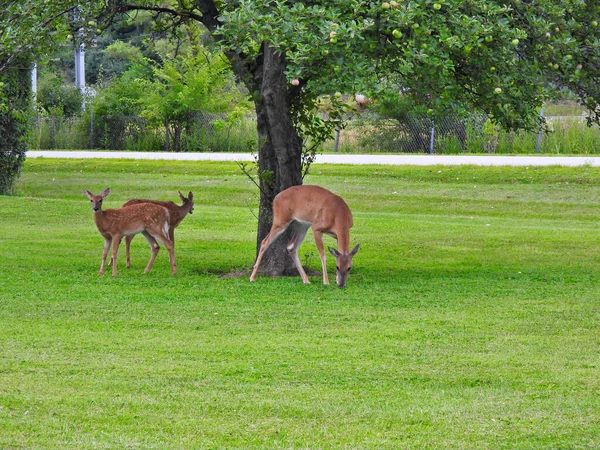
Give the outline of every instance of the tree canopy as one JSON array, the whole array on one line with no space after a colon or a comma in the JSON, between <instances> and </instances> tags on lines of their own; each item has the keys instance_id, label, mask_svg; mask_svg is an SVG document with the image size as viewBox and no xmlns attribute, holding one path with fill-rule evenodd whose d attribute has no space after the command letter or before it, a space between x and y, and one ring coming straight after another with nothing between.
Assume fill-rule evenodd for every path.
<instances>
[{"instance_id":1,"label":"tree canopy","mask_svg":"<svg viewBox=\"0 0 600 450\"><path fill-rule=\"evenodd\" d=\"M48 39L57 41L68 35L89 40L119 14L141 10L149 11L166 26L193 20L205 23L232 57L245 66L237 75L252 69L245 62L255 60L265 40L285 56L287 81L298 80L304 96L308 97L342 90L349 93L360 92L375 98L382 91L395 91L427 109L435 109L468 105L485 111L507 128L530 127L542 102L561 89L572 90L588 110L593 121L598 122L600 35L598 24L600 9L597 1L571 0L556 2L549 0L522 1L518 0L413 0L376 2L359 0L295 1L185 1L91 1L81 5L71 0L45 2L27 1L10 3L0 15L3 25L0 37L2 60L7 67L7 56L24 51L39 52L47 49Z\"/></svg>"}]
</instances>

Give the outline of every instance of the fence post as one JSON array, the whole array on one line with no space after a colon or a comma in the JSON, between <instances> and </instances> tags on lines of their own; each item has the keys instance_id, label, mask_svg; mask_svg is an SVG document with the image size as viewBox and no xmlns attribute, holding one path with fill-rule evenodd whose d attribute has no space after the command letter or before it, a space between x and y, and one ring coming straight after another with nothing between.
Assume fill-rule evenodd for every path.
<instances>
[{"instance_id":1,"label":"fence post","mask_svg":"<svg viewBox=\"0 0 600 450\"><path fill-rule=\"evenodd\" d=\"M544 109L542 108L540 112L540 127L538 133L537 141L536 146L536 154L540 152L541 139L542 137L543 127L541 121L543 119L544 115Z\"/></svg>"},{"instance_id":2,"label":"fence post","mask_svg":"<svg viewBox=\"0 0 600 450\"><path fill-rule=\"evenodd\" d=\"M37 63L34 63L31 72L31 89L33 96L33 109L37 111Z\"/></svg>"},{"instance_id":3,"label":"fence post","mask_svg":"<svg viewBox=\"0 0 600 450\"><path fill-rule=\"evenodd\" d=\"M56 117L54 113L52 113L51 118L51 125L50 138L51 148L56 148L55 136L56 134Z\"/></svg>"},{"instance_id":4,"label":"fence post","mask_svg":"<svg viewBox=\"0 0 600 450\"><path fill-rule=\"evenodd\" d=\"M338 152L339 148L339 144L341 127L341 120L338 120L338 125L336 131L336 136L335 141L334 152Z\"/></svg>"},{"instance_id":5,"label":"fence post","mask_svg":"<svg viewBox=\"0 0 600 450\"><path fill-rule=\"evenodd\" d=\"M432 154L434 153L434 147L435 131L435 127L432 127L431 130L430 146L429 153Z\"/></svg>"}]
</instances>

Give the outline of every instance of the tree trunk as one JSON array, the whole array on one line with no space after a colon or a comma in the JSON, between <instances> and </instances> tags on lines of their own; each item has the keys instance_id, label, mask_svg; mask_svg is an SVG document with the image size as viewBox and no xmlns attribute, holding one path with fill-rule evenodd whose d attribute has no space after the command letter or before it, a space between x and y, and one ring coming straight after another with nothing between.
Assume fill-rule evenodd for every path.
<instances>
[{"instance_id":1,"label":"tree trunk","mask_svg":"<svg viewBox=\"0 0 600 450\"><path fill-rule=\"evenodd\" d=\"M257 252L261 242L269 232L273 219L272 206L273 200L278 193L292 186L302 184L302 169L301 164L302 142L294 126L290 112L290 97L288 93L288 85L285 75L285 59L265 42L262 47L262 52L254 72L254 82L258 92L255 101L257 116L257 126L259 142L259 174L260 194L259 217L257 236ZM291 230L287 230L276 240L265 254L261 266L261 271L270 276L283 275L297 275L298 273L287 253L286 246L290 238Z\"/></svg>"},{"instance_id":2,"label":"tree trunk","mask_svg":"<svg viewBox=\"0 0 600 450\"><path fill-rule=\"evenodd\" d=\"M170 131L170 127L169 122L166 118L164 121L165 133L165 138L164 151L169 153L170 149L170 137L169 139Z\"/></svg>"},{"instance_id":3,"label":"tree trunk","mask_svg":"<svg viewBox=\"0 0 600 450\"><path fill-rule=\"evenodd\" d=\"M173 151L176 152L180 152L181 150L181 125L177 123L176 122L173 128Z\"/></svg>"}]
</instances>

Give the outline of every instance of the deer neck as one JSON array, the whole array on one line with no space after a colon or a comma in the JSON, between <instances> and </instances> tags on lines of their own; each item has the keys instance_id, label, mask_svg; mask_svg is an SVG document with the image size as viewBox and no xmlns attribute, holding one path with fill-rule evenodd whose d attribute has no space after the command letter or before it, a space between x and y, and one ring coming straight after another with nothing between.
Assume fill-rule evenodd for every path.
<instances>
[{"instance_id":1,"label":"deer neck","mask_svg":"<svg viewBox=\"0 0 600 450\"><path fill-rule=\"evenodd\" d=\"M182 218L189 214L191 208L191 204L189 203L185 203L178 207L178 210Z\"/></svg>"},{"instance_id":2,"label":"deer neck","mask_svg":"<svg viewBox=\"0 0 600 450\"><path fill-rule=\"evenodd\" d=\"M348 229L340 229L336 230L338 248L338 252L344 254L348 254L350 246L349 231Z\"/></svg>"},{"instance_id":3,"label":"deer neck","mask_svg":"<svg viewBox=\"0 0 600 450\"><path fill-rule=\"evenodd\" d=\"M94 220L96 224L99 231L104 231L104 211L100 210L96 211L94 211Z\"/></svg>"},{"instance_id":4,"label":"deer neck","mask_svg":"<svg viewBox=\"0 0 600 450\"><path fill-rule=\"evenodd\" d=\"M188 202L184 202L180 205L174 204L175 208L170 209L171 214L170 221L171 225L176 226L185 218L187 214L189 214L192 207L192 204Z\"/></svg>"}]
</instances>

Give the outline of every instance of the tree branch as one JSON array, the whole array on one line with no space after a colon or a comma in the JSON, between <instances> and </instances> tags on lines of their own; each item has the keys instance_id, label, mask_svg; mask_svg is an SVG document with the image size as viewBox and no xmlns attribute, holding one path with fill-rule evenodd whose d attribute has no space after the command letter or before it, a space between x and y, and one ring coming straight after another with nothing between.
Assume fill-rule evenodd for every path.
<instances>
[{"instance_id":1,"label":"tree branch","mask_svg":"<svg viewBox=\"0 0 600 450\"><path fill-rule=\"evenodd\" d=\"M195 13L191 11L179 10L163 7L153 6L149 6L130 4L124 4L126 5L121 5L116 8L114 12L121 13L126 13L130 11L137 11L141 10L167 14L179 17L192 19L203 23L203 16Z\"/></svg>"},{"instance_id":2,"label":"tree branch","mask_svg":"<svg viewBox=\"0 0 600 450\"><path fill-rule=\"evenodd\" d=\"M42 26L45 27L49 25L53 20L77 9L77 6L73 6L58 13L57 13L43 22Z\"/></svg>"},{"instance_id":3,"label":"tree branch","mask_svg":"<svg viewBox=\"0 0 600 450\"><path fill-rule=\"evenodd\" d=\"M196 0L195 6L194 10L199 11L199 13L193 11L177 10L172 8L155 6L149 6L133 4L122 4L115 7L114 12L115 14L141 10L145 11L149 11L161 14L168 14L173 16L195 20L203 24L209 30L216 41L221 41L221 36L215 32L220 23L218 19L219 15L219 11L213 0ZM253 68L251 62L246 61L243 56L235 52L227 51L226 54L230 61L239 80L243 81L252 93L254 86L251 86L252 74Z\"/></svg>"}]
</instances>

